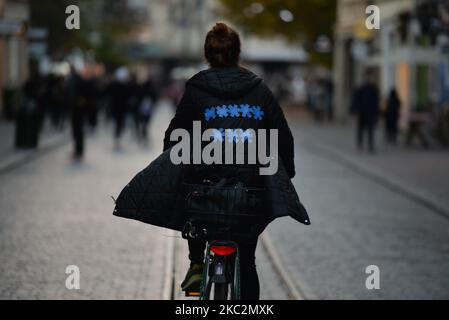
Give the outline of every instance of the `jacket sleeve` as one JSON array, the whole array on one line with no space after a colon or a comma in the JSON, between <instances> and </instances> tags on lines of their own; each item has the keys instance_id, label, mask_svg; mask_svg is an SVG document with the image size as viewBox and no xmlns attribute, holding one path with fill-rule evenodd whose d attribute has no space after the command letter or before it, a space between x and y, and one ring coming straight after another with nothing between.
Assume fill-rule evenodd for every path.
<instances>
[{"instance_id":1,"label":"jacket sleeve","mask_svg":"<svg viewBox=\"0 0 449 320\"><path fill-rule=\"evenodd\" d=\"M266 86L267 94L267 118L268 123L267 124L269 129L278 129L278 149L279 155L286 169L289 178L293 178L295 175L294 152L294 139L283 112L270 89Z\"/></svg>"},{"instance_id":2,"label":"jacket sleeve","mask_svg":"<svg viewBox=\"0 0 449 320\"><path fill-rule=\"evenodd\" d=\"M170 136L173 130L182 128L187 130L191 131L192 127L193 115L193 102L191 90L187 86L183 96L178 104L174 118L170 122L169 126L165 132L164 141L163 151L168 149L177 143L176 141L170 141Z\"/></svg>"}]
</instances>

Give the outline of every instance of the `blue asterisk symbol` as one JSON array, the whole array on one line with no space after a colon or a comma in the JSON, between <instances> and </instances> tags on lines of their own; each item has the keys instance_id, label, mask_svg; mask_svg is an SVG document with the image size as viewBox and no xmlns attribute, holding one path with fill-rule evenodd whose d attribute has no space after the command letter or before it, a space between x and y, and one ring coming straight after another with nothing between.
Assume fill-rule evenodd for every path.
<instances>
[{"instance_id":1,"label":"blue asterisk symbol","mask_svg":"<svg viewBox=\"0 0 449 320\"><path fill-rule=\"evenodd\" d=\"M262 111L260 106L256 106L252 107L252 112L254 116L255 119L258 120L262 120L262 119L264 115L264 111Z\"/></svg>"},{"instance_id":2,"label":"blue asterisk symbol","mask_svg":"<svg viewBox=\"0 0 449 320\"><path fill-rule=\"evenodd\" d=\"M227 108L229 108L229 112L231 117L239 117L240 113L239 115L240 110L238 106L239 105L231 105Z\"/></svg>"},{"instance_id":3,"label":"blue asterisk symbol","mask_svg":"<svg viewBox=\"0 0 449 320\"><path fill-rule=\"evenodd\" d=\"M215 107L210 107L212 108L206 108L205 111L205 120L208 121L211 119L215 119L216 118L216 114Z\"/></svg>"},{"instance_id":4,"label":"blue asterisk symbol","mask_svg":"<svg viewBox=\"0 0 449 320\"><path fill-rule=\"evenodd\" d=\"M251 110L250 106L247 104L245 104L240 106L240 111L242 115L242 117L246 117L250 118L252 117Z\"/></svg>"},{"instance_id":5,"label":"blue asterisk symbol","mask_svg":"<svg viewBox=\"0 0 449 320\"><path fill-rule=\"evenodd\" d=\"M225 105L221 106L223 107L217 107L217 115L222 118L227 117L228 115L228 107Z\"/></svg>"}]
</instances>

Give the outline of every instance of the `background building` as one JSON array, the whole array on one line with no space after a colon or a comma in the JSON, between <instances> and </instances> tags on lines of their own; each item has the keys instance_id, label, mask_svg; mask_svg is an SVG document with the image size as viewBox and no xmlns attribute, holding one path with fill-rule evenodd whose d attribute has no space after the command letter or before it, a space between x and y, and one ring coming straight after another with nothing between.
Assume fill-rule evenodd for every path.
<instances>
[{"instance_id":1,"label":"background building","mask_svg":"<svg viewBox=\"0 0 449 320\"><path fill-rule=\"evenodd\" d=\"M338 6L334 56L335 112L337 118L341 120L347 119L351 95L354 88L361 83L364 74L369 67L378 74L378 82L384 99L392 88L396 88L403 104L401 122L402 126L406 126L411 111L430 111L447 103L448 54L447 50L448 36L448 5L446 1L430 0L426 1L410 0L383 0L371 1L349 0L339 0ZM378 6L380 10L380 30L371 30L366 29L365 22L367 15L365 9L370 3Z\"/></svg>"},{"instance_id":2,"label":"background building","mask_svg":"<svg viewBox=\"0 0 449 320\"><path fill-rule=\"evenodd\" d=\"M202 59L204 38L207 32L216 21L224 20L220 16L220 2L215 0L211 1L199 0L190 1L184 0L134 0L128 1L128 5L138 9L147 18L142 20L141 26L136 28L133 39L136 44L140 45L140 50L133 53L141 58L154 59L160 58L197 61ZM281 38L262 39L253 35L243 34L243 57L248 61L269 61L298 62L303 63L307 61L307 55L301 46L289 44Z\"/></svg>"},{"instance_id":3,"label":"background building","mask_svg":"<svg viewBox=\"0 0 449 320\"><path fill-rule=\"evenodd\" d=\"M4 110L5 100L11 99L18 87L20 87L27 78L29 70L28 65L28 51L26 31L29 18L29 10L28 1L24 0L0 0L0 114L5 114L9 116L11 112L10 110Z\"/></svg>"}]
</instances>

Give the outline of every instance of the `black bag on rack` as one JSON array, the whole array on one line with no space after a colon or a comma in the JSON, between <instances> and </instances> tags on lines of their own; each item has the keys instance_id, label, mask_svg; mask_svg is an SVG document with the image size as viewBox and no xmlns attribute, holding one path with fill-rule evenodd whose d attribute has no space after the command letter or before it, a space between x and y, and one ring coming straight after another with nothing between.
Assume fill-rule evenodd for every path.
<instances>
[{"instance_id":1,"label":"black bag on rack","mask_svg":"<svg viewBox=\"0 0 449 320\"><path fill-rule=\"evenodd\" d=\"M209 237L236 238L257 236L260 223L263 218L262 215L264 204L266 189L262 188L247 187L241 182L234 178L230 179L223 178L214 183L210 180L203 180L203 184L195 184L183 183L183 187L185 198L184 214L189 222L207 229Z\"/></svg>"},{"instance_id":2,"label":"black bag on rack","mask_svg":"<svg viewBox=\"0 0 449 320\"><path fill-rule=\"evenodd\" d=\"M257 183L251 185L262 185L263 188L249 188L232 178L220 183L218 178L213 181L207 181L195 171L193 175L187 165L174 165L170 159L170 149L168 149L135 176L121 191L115 203L113 214L119 217L140 221L145 223L178 231L183 231L189 219L195 218L199 221L212 221L220 226L235 225L257 235L261 233L267 225L275 219L280 217L289 216L306 225L311 224L307 212L300 201L295 189L286 172L281 160L279 164L279 170L275 175L263 177L263 184ZM243 228L246 220L252 220L254 212L257 216L256 224L249 228ZM192 182L192 178L197 181Z\"/></svg>"}]
</instances>

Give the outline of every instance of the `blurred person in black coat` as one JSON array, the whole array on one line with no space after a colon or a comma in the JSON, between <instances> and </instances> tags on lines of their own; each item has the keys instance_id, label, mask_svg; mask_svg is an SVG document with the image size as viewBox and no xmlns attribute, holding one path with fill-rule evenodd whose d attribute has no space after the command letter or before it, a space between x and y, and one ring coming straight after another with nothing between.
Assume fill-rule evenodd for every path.
<instances>
[{"instance_id":1,"label":"blurred person in black coat","mask_svg":"<svg viewBox=\"0 0 449 320\"><path fill-rule=\"evenodd\" d=\"M84 154L84 123L86 115L86 110L88 106L88 87L86 82L73 68L67 82L66 95L71 112L72 135L74 140L74 148L73 159L77 161L82 159Z\"/></svg>"},{"instance_id":2,"label":"blurred person in black coat","mask_svg":"<svg viewBox=\"0 0 449 320\"><path fill-rule=\"evenodd\" d=\"M385 112L385 131L387 143L396 144L398 131L398 123L401 103L397 94L396 89L392 89L389 96Z\"/></svg>"},{"instance_id":3,"label":"blurred person in black coat","mask_svg":"<svg viewBox=\"0 0 449 320\"><path fill-rule=\"evenodd\" d=\"M357 132L357 145L359 149L362 149L364 144L364 138L366 132L368 136L368 145L370 152L375 152L375 148L374 133L380 109L379 105L380 103L379 90L375 82L375 78L372 72L368 72L366 76L365 83L360 87L356 89L353 95L351 106L351 113L356 115L358 119Z\"/></svg>"},{"instance_id":4,"label":"blurred person in black coat","mask_svg":"<svg viewBox=\"0 0 449 320\"><path fill-rule=\"evenodd\" d=\"M138 95L139 99L136 108L135 113L136 131L139 142L140 142L145 146L148 142L148 126L150 122L151 118L159 97L158 91L155 84L151 78L149 77L143 84L139 86L139 91Z\"/></svg>"},{"instance_id":5,"label":"blurred person in black coat","mask_svg":"<svg viewBox=\"0 0 449 320\"><path fill-rule=\"evenodd\" d=\"M110 100L110 111L115 123L114 137L115 139L115 148L118 149L120 148L120 141L125 125L126 114L127 114L129 104L128 103L130 95L130 88L128 84L129 78L129 71L123 67L116 70L115 74L115 78L109 86L107 90L107 94Z\"/></svg>"}]
</instances>

